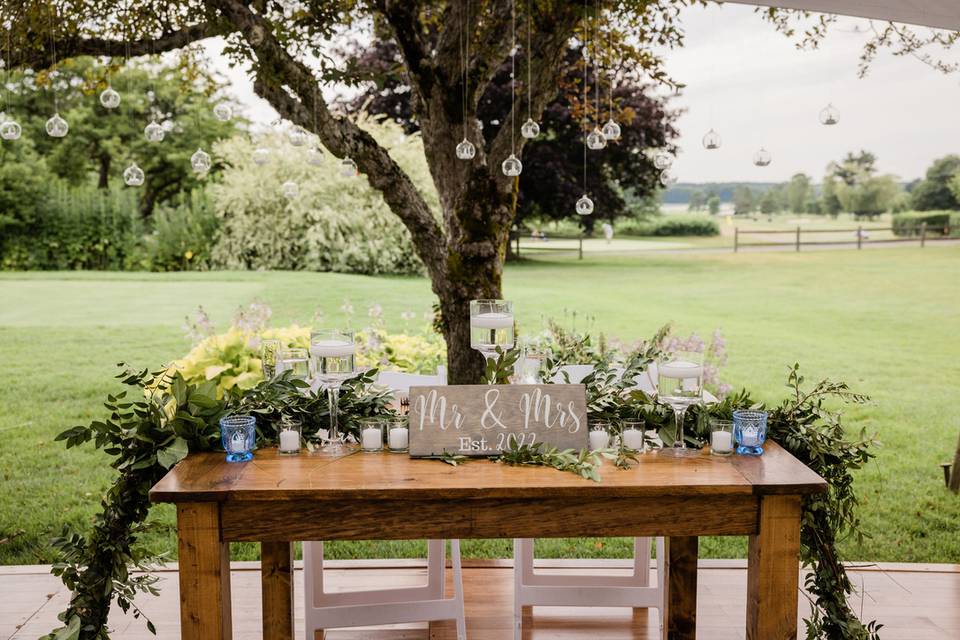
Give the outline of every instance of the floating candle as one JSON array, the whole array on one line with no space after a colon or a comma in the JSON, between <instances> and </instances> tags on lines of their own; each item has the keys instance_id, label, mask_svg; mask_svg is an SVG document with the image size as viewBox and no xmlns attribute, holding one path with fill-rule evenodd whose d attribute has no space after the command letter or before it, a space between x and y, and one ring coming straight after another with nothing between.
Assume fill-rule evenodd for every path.
<instances>
[{"instance_id":1,"label":"floating candle","mask_svg":"<svg viewBox=\"0 0 960 640\"><path fill-rule=\"evenodd\" d=\"M661 364L659 368L659 376L674 379L685 379L698 378L702 376L702 366L693 362L677 360Z\"/></svg>"},{"instance_id":2,"label":"floating candle","mask_svg":"<svg viewBox=\"0 0 960 640\"><path fill-rule=\"evenodd\" d=\"M514 317L512 314L497 312L489 312L475 315L471 317L471 325L476 328L489 329L505 329L512 328L514 323Z\"/></svg>"},{"instance_id":3,"label":"floating candle","mask_svg":"<svg viewBox=\"0 0 960 640\"><path fill-rule=\"evenodd\" d=\"M352 341L327 339L325 340L317 340L311 344L310 351L311 355L318 357L344 357L354 355L356 351L356 346Z\"/></svg>"}]
</instances>

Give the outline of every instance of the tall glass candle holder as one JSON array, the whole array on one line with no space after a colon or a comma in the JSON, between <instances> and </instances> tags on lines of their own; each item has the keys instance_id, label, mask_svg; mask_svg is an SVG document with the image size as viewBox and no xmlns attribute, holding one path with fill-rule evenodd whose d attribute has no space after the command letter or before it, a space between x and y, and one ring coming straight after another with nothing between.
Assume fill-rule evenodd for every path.
<instances>
[{"instance_id":1,"label":"tall glass candle holder","mask_svg":"<svg viewBox=\"0 0 960 640\"><path fill-rule=\"evenodd\" d=\"M497 347L504 351L514 348L515 342L513 302L504 300L482 299L470 301L471 347L481 353L488 361L495 358Z\"/></svg>"},{"instance_id":2,"label":"tall glass candle holder","mask_svg":"<svg viewBox=\"0 0 960 640\"><path fill-rule=\"evenodd\" d=\"M310 369L309 358L307 350L302 348L289 348L280 350L277 363L277 373L283 373L289 371L291 378L306 381L309 377Z\"/></svg>"},{"instance_id":3,"label":"tall glass candle holder","mask_svg":"<svg viewBox=\"0 0 960 640\"><path fill-rule=\"evenodd\" d=\"M287 416L282 416L278 426L278 452L282 455L296 455L300 452L301 444L301 423L298 419Z\"/></svg>"},{"instance_id":4,"label":"tall glass candle holder","mask_svg":"<svg viewBox=\"0 0 960 640\"><path fill-rule=\"evenodd\" d=\"M327 392L330 418L328 437L321 449L329 453L343 453L347 448L343 442L338 423L338 412L339 390L344 381L354 375L356 348L353 331L334 329L312 331L310 339L310 353L315 377Z\"/></svg>"},{"instance_id":5,"label":"tall glass candle holder","mask_svg":"<svg viewBox=\"0 0 960 640\"><path fill-rule=\"evenodd\" d=\"M392 453L405 453L409 451L409 422L406 416L389 419L384 422L386 431L387 448Z\"/></svg>"},{"instance_id":6,"label":"tall glass candle holder","mask_svg":"<svg viewBox=\"0 0 960 640\"><path fill-rule=\"evenodd\" d=\"M265 380L270 380L276 376L278 367L279 355L282 348L282 341L275 339L265 339L261 341L260 350L261 366L263 374Z\"/></svg>"},{"instance_id":7,"label":"tall glass candle holder","mask_svg":"<svg viewBox=\"0 0 960 640\"><path fill-rule=\"evenodd\" d=\"M668 455L696 455L699 450L687 448L684 431L684 418L688 407L701 403L703 382L703 351L676 351L665 356L658 363L658 398L660 402L669 406L673 411L676 425L675 438L672 448L665 449L661 452Z\"/></svg>"}]
</instances>

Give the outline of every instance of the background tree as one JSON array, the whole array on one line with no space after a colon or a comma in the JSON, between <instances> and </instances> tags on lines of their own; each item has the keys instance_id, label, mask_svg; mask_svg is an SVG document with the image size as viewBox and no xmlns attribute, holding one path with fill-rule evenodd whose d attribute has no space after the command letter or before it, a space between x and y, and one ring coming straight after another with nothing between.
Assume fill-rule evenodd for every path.
<instances>
[{"instance_id":1,"label":"background tree","mask_svg":"<svg viewBox=\"0 0 960 640\"><path fill-rule=\"evenodd\" d=\"M575 219L591 232L597 219L610 220L632 214L622 193L629 189L639 198L659 191L659 171L645 152L652 148L671 148L677 133L674 124L679 113L668 108L668 97L655 94L653 85L641 81L629 74L621 74L613 91L614 111L621 126L621 137L600 153L592 152L588 155L587 188L595 205L594 214L584 217L576 214L572 205L583 193L583 142L578 98L582 96L584 59L579 46L569 45L565 52L563 76L540 120L541 135L524 146L524 170L520 177L517 198L516 224L530 219L547 220ZM347 65L368 78L366 89L346 103L347 111L354 114L364 111L389 117L401 124L409 134L420 130L411 92L402 71L395 62L401 51L393 41L378 39L371 44L352 43L343 49L351 61ZM476 113L485 135L495 136L510 123L499 118L510 109L510 62L505 60L494 76ZM601 78L600 121L609 116L610 84L606 78ZM597 117L595 102L597 77L591 65L587 70L592 119Z\"/></svg>"},{"instance_id":2,"label":"background tree","mask_svg":"<svg viewBox=\"0 0 960 640\"><path fill-rule=\"evenodd\" d=\"M887 175L883 176L876 176L876 155L862 150L859 154L848 153L842 161L829 163L828 171L831 176L837 178L838 184L831 186L831 196L835 196L843 210L851 212L858 218L874 218L892 209L901 189L895 177Z\"/></svg>"},{"instance_id":3,"label":"background tree","mask_svg":"<svg viewBox=\"0 0 960 640\"><path fill-rule=\"evenodd\" d=\"M824 177L819 209L821 213L836 218L842 210L843 206L837 194L838 186L838 181L830 172L828 167L828 171Z\"/></svg>"},{"instance_id":4,"label":"background tree","mask_svg":"<svg viewBox=\"0 0 960 640\"><path fill-rule=\"evenodd\" d=\"M706 203L708 210L711 215L715 215L719 214L721 205L721 200L719 195L714 194L709 196Z\"/></svg>"},{"instance_id":5,"label":"background tree","mask_svg":"<svg viewBox=\"0 0 960 640\"><path fill-rule=\"evenodd\" d=\"M790 212L797 213L802 213L807 212L807 205L813 194L812 179L804 173L798 173L793 175L785 187L785 193L786 207Z\"/></svg>"},{"instance_id":6,"label":"background tree","mask_svg":"<svg viewBox=\"0 0 960 640\"><path fill-rule=\"evenodd\" d=\"M948 156L935 160L926 173L925 178L915 185L911 191L911 202L912 208L919 211L938 210L960 210L960 201L950 187L950 183L960 171L960 155L949 155Z\"/></svg>"},{"instance_id":7,"label":"background tree","mask_svg":"<svg viewBox=\"0 0 960 640\"><path fill-rule=\"evenodd\" d=\"M734 215L748 215L754 212L757 204L755 196L751 188L745 185L737 185L734 189L733 195L734 211Z\"/></svg>"},{"instance_id":8,"label":"background tree","mask_svg":"<svg viewBox=\"0 0 960 640\"><path fill-rule=\"evenodd\" d=\"M761 212L766 215L770 215L781 212L784 206L784 200L783 187L780 185L776 185L763 192L759 199L758 207Z\"/></svg>"}]
</instances>

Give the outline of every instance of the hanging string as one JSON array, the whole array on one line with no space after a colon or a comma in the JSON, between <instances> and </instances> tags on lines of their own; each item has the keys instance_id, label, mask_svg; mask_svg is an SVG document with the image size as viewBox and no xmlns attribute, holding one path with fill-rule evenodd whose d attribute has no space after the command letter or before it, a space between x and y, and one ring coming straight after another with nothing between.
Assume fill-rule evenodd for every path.
<instances>
[{"instance_id":1,"label":"hanging string","mask_svg":"<svg viewBox=\"0 0 960 640\"><path fill-rule=\"evenodd\" d=\"M512 39L511 58L511 154L515 154L515 64L516 42L515 24L516 20L516 0L511 0L511 35Z\"/></svg>"},{"instance_id":2,"label":"hanging string","mask_svg":"<svg viewBox=\"0 0 960 640\"><path fill-rule=\"evenodd\" d=\"M595 4L594 27L593 39L595 52L594 61L594 66L596 89L596 107L595 111L597 120L599 123L600 113L600 80L602 68L601 56L599 52L599 39L600 27L599 23L600 7L600 1L596 0Z\"/></svg>"},{"instance_id":3,"label":"hanging string","mask_svg":"<svg viewBox=\"0 0 960 640\"><path fill-rule=\"evenodd\" d=\"M531 70L532 57L531 44L531 36L532 8L530 0L527 0L526 7L527 5L527 93L528 119L532 119L532 88L531 79L532 75Z\"/></svg>"},{"instance_id":4,"label":"hanging string","mask_svg":"<svg viewBox=\"0 0 960 640\"><path fill-rule=\"evenodd\" d=\"M609 102L608 119L613 121L613 92L616 69L615 65L611 65L610 73L609 90ZM607 14L610 16L610 20L607 25L607 43L608 47L607 51L608 55L612 55L613 41L612 14L610 9Z\"/></svg>"},{"instance_id":5,"label":"hanging string","mask_svg":"<svg viewBox=\"0 0 960 640\"><path fill-rule=\"evenodd\" d=\"M51 2L49 15L50 21L49 27L50 29L50 34L52 61L52 73L55 75L51 81L51 87L56 114L59 110L58 99L56 85L56 78L59 74L57 67L56 38L54 32L54 25L56 22L55 7Z\"/></svg>"},{"instance_id":6,"label":"hanging string","mask_svg":"<svg viewBox=\"0 0 960 640\"><path fill-rule=\"evenodd\" d=\"M589 35L588 8L588 0L584 0L583 19L584 40L582 44L583 50L583 63L584 69L583 86L584 96L582 110L582 120L581 124L583 143L583 192L586 193L587 189L587 105L589 104L588 91L588 62L587 58Z\"/></svg>"},{"instance_id":7,"label":"hanging string","mask_svg":"<svg viewBox=\"0 0 960 640\"><path fill-rule=\"evenodd\" d=\"M470 21L469 0L468 0L465 6L465 12L464 21L460 22L459 36L460 44L462 84L462 113L464 132L464 139L466 139L468 134L467 115L467 93L469 50L469 36L465 32L469 29Z\"/></svg>"}]
</instances>

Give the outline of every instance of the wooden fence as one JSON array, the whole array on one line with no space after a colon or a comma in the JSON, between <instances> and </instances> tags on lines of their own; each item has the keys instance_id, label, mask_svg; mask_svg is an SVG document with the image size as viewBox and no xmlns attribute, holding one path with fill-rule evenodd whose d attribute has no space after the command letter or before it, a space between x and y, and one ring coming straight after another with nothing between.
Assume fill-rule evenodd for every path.
<instances>
[{"instance_id":1,"label":"wooden fence","mask_svg":"<svg viewBox=\"0 0 960 640\"><path fill-rule=\"evenodd\" d=\"M893 232L893 227L866 227L860 226L848 229L803 229L800 225L793 230L776 230L764 229L752 230L735 228L734 241L734 253L745 247L778 247L793 246L798 253L802 246L856 245L856 249L862 249L865 244L882 244L912 242L919 242L921 248L929 241L956 239L950 237L950 227L937 228L937 233L928 233L927 222L922 222L917 235L902 237L870 239L869 233ZM787 242L743 242L740 236L775 234L779 235L792 234L794 240ZM841 233L855 234L855 239L804 240L803 236L823 237L818 234L843 234Z\"/></svg>"},{"instance_id":2,"label":"wooden fence","mask_svg":"<svg viewBox=\"0 0 960 640\"><path fill-rule=\"evenodd\" d=\"M549 236L545 238L536 240L537 244L535 247L528 246L527 250L532 253L549 252L554 252L577 253L578 259L583 260L583 246L584 234L573 236ZM518 232L514 231L511 234L511 242L513 246L513 258L521 258L521 249L520 240L523 235ZM572 240L577 242L577 247L565 246L551 246L550 243L556 241L566 241Z\"/></svg>"}]
</instances>

